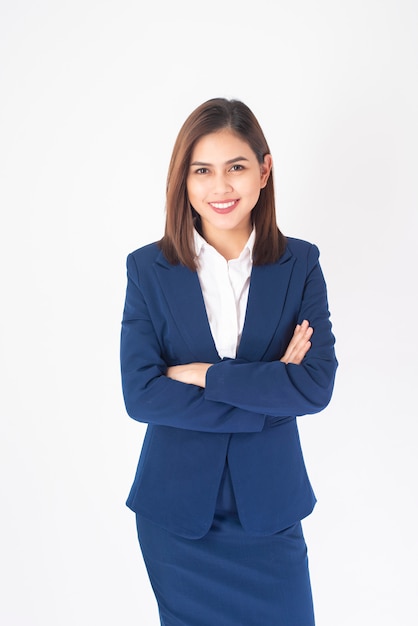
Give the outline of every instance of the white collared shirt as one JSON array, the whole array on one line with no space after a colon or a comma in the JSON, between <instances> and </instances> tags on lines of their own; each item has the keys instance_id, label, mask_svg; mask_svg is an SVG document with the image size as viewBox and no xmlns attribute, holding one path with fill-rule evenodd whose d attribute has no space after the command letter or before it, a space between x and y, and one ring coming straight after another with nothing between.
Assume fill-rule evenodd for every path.
<instances>
[{"instance_id":1,"label":"white collared shirt","mask_svg":"<svg viewBox=\"0 0 418 626\"><path fill-rule=\"evenodd\" d=\"M203 295L210 327L216 348L220 357L235 358L241 337L245 318L252 267L252 252L255 239L255 229L252 233L238 258L228 261L200 236L198 232L194 231L197 271Z\"/></svg>"}]
</instances>

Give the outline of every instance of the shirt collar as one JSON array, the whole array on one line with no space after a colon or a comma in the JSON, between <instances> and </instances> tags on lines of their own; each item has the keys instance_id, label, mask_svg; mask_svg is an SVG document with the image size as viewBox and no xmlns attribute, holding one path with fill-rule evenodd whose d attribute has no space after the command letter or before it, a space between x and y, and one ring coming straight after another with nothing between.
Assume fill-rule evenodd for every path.
<instances>
[{"instance_id":1,"label":"shirt collar","mask_svg":"<svg viewBox=\"0 0 418 626\"><path fill-rule=\"evenodd\" d=\"M198 259L204 249L213 248L198 232L195 228L193 231L194 239L194 245L196 258ZM245 245L238 258L239 260L244 256L245 250L249 252L251 260L252 262L252 257L253 249L255 241L255 228L253 227L252 231Z\"/></svg>"}]
</instances>

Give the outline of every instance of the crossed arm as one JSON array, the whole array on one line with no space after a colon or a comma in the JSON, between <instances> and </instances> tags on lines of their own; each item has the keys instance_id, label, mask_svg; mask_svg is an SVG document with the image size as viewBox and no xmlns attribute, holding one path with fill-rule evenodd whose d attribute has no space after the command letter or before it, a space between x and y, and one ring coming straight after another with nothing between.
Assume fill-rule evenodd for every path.
<instances>
[{"instance_id":1,"label":"crossed arm","mask_svg":"<svg viewBox=\"0 0 418 626\"><path fill-rule=\"evenodd\" d=\"M137 421L207 432L259 432L264 427L266 416L284 417L317 413L327 406L331 397L337 365L334 349L334 337L331 330L325 284L319 263L317 248L311 246L305 272L303 257L294 274L295 288L300 291L300 281L304 280L302 300L289 303L295 316L304 321L296 326L292 339L280 360L250 362L244 359L228 359L213 363L189 363L168 367L162 352L161 341L163 330L160 326L158 302L151 312L143 291L147 291L150 304L155 302L155 283L151 282L154 292L145 280L140 284L136 258L131 254L127 260L128 281L121 336L121 368L123 393L128 414Z\"/></svg>"},{"instance_id":2,"label":"crossed arm","mask_svg":"<svg viewBox=\"0 0 418 626\"><path fill-rule=\"evenodd\" d=\"M301 324L296 326L293 336L283 356L280 361L287 364L291 363L296 365L300 364L311 346L310 340L313 333L313 329L305 319ZM203 388L206 386L206 373L212 364L206 363L193 362L187 364L172 366L167 369L166 376L174 380L188 384L193 384Z\"/></svg>"}]
</instances>

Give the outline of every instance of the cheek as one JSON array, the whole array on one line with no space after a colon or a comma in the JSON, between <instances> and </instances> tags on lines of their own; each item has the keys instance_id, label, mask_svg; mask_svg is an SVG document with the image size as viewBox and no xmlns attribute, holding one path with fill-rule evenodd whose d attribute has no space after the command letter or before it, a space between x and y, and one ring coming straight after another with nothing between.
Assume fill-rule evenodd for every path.
<instances>
[{"instance_id":1,"label":"cheek","mask_svg":"<svg viewBox=\"0 0 418 626\"><path fill-rule=\"evenodd\" d=\"M200 184L195 181L192 183L186 183L186 187L189 198L189 199L194 198L198 199L204 197L205 193L205 186L204 184Z\"/></svg>"},{"instance_id":2,"label":"cheek","mask_svg":"<svg viewBox=\"0 0 418 626\"><path fill-rule=\"evenodd\" d=\"M253 199L257 199L260 193L260 180L256 179L251 180L253 181L248 181L248 182L242 190L243 194L244 194L249 198Z\"/></svg>"},{"instance_id":3,"label":"cheek","mask_svg":"<svg viewBox=\"0 0 418 626\"><path fill-rule=\"evenodd\" d=\"M186 186L187 192L189 195L193 195L195 193L196 185L193 181L189 180L186 180Z\"/></svg>"}]
</instances>

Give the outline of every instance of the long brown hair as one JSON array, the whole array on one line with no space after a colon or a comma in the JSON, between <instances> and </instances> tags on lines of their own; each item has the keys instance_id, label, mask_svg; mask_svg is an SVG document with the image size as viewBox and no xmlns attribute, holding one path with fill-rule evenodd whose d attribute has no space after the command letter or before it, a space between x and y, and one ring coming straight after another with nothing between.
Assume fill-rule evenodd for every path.
<instances>
[{"instance_id":1,"label":"long brown hair","mask_svg":"<svg viewBox=\"0 0 418 626\"><path fill-rule=\"evenodd\" d=\"M186 183L192 152L197 142L204 136L223 129L229 129L249 144L259 163L263 163L265 155L270 153L268 145L258 121L250 109L242 101L215 98L205 102L195 109L185 121L176 139L168 171L166 194L166 222L164 236L159 243L162 250L168 261L174 264L180 263L195 271L195 254L193 240L193 228L200 230L200 217L190 204L187 193ZM262 265L274 262L282 255L286 245L286 239L277 226L276 219L273 176L271 172L265 187L261 189L259 198L252 212L252 219L256 232L256 238L253 250L253 261L255 265Z\"/></svg>"}]
</instances>

